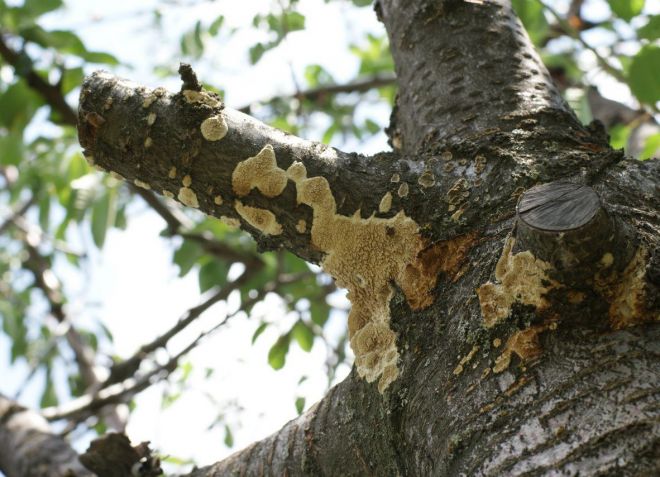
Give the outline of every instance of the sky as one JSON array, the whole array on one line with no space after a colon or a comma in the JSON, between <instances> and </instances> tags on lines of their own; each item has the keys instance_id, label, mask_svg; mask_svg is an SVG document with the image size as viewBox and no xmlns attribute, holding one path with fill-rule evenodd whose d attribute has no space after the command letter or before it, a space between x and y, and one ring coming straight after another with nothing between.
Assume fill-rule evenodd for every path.
<instances>
[{"instance_id":1,"label":"sky","mask_svg":"<svg viewBox=\"0 0 660 477\"><path fill-rule=\"evenodd\" d=\"M128 65L117 69L118 74L151 87L179 88L179 78L159 78L151 71L154 64L178 65L178 37L198 20L226 16L225 28L239 28L232 38L220 37L210 45L210 59L192 65L203 80L227 90L226 104L237 108L256 100L294 92L293 74L301 84L305 65L316 62L329 69L339 83L352 79L359 65L357 59L346 50L349 43L359 41L366 31L381 33L382 29L370 7L356 10L339 1L327 4L322 0L303 0L300 7L308 25L304 33L293 33L277 51L268 54L254 67L247 61L247 48L260 38L250 26L255 13L269 11L271 2L264 0L238 2L226 1L205 2L195 6L162 6L163 31L153 31L150 12L157 1L114 0L110 2L66 0L67 10L46 17L42 23L45 28L71 29L81 36L89 50L110 51ZM232 319L229 325L192 352L185 361L194 363L190 388L170 407L162 410L160 404L167 385L156 385L139 395L127 432L134 442L149 440L160 453L207 465L279 429L283 424L297 415L294 400L303 395L309 408L326 391L325 350L318 342L309 354L292 345L284 370L274 371L267 364L268 349L278 335L275 327L270 327L253 346L250 341L258 322L239 315ZM164 223L139 201L133 207L133 217L125 231L110 230L103 251L92 253L88 275L78 275L62 262L56 268L75 302L68 308L75 320L101 320L114 334L114 353L127 357L156 334L169 328L186 310L200 302L195 272L179 279L177 266L172 265L172 242L159 236ZM174 344L173 349L224 317L235 301L214 306ZM601 88L602 95L631 104L629 92L603 74L592 72L590 80ZM384 133L365 143L332 144L347 150L369 153L387 149ZM272 298L254 312L281 321L281 329L289 329L292 317L283 315L278 301ZM21 384L21 366L10 369L0 384L0 390L11 395ZM234 447L224 447L225 426L206 430L222 411L233 432ZM345 328L345 312L335 312L328 326L328 333L337 338ZM357 114L378 117L381 125L387 125L389 109L366 106ZM36 382L23 391L24 403L37 402L40 390ZM91 435L74 433L78 450L84 450ZM596 61L586 53L581 60L587 68ZM344 297L333 297L339 308L348 306ZM0 369L8 369L5 355L0 352ZM215 369L211 379L204 378L208 368ZM557 1L557 9L565 9L566 1ZM0 349L7 345L6 338L0 336ZM350 370L343 366L338 381ZM89 244L89 237L78 238L82 244ZM308 376L302 384L298 382L301 376Z\"/></svg>"}]
</instances>

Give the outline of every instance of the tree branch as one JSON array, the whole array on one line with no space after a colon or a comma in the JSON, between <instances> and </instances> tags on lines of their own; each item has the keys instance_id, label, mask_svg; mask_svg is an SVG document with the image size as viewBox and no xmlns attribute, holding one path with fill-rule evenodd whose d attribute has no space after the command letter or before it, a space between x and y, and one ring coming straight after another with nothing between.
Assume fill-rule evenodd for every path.
<instances>
[{"instance_id":1,"label":"tree branch","mask_svg":"<svg viewBox=\"0 0 660 477\"><path fill-rule=\"evenodd\" d=\"M392 0L378 0L377 11L388 32L400 88L397 103L389 130L393 146L411 154L422 152L434 141L453 143L467 139L477 139L487 130L510 131L520 127L521 119L534 119L544 123L544 127L559 129L565 127L566 121L579 128L579 123L561 97L523 27L507 0L465 2L452 0L433 2L416 2L408 8L401 10L399 2Z\"/></svg>"},{"instance_id":2,"label":"tree branch","mask_svg":"<svg viewBox=\"0 0 660 477\"><path fill-rule=\"evenodd\" d=\"M47 475L54 477L90 477L94 475L82 466L76 453L62 437L53 434L44 418L35 412L21 406L0 394L0 470L8 477L37 477Z\"/></svg>"}]
</instances>

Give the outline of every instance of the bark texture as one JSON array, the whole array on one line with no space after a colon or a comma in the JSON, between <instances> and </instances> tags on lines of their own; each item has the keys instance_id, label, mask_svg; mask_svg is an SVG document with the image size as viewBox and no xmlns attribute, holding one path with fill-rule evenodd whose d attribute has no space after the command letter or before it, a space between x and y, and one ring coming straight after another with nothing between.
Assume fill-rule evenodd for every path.
<instances>
[{"instance_id":1,"label":"bark texture","mask_svg":"<svg viewBox=\"0 0 660 477\"><path fill-rule=\"evenodd\" d=\"M81 464L76 453L62 437L52 434L45 419L38 414L17 404L4 396L0 395L0 468L7 477L90 477L94 475L86 469Z\"/></svg>"},{"instance_id":2,"label":"bark texture","mask_svg":"<svg viewBox=\"0 0 660 477\"><path fill-rule=\"evenodd\" d=\"M482 0L379 0L375 8L388 31L400 89L389 132L394 151L366 158L293 137L227 108L216 97L187 86L177 94L143 88L102 72L90 76L83 85L79 114L80 140L90 161L129 180L234 223L251 233L262 249L285 247L302 257L322 264L350 291L353 308L348 324L358 368L314 407L274 435L214 465L196 470L190 475L654 475L660 472L659 346L660 226L660 161L636 162L609 148L606 135L599 125L582 126L561 98L508 2ZM327 230L335 226L344 240L338 244Z\"/></svg>"}]
</instances>

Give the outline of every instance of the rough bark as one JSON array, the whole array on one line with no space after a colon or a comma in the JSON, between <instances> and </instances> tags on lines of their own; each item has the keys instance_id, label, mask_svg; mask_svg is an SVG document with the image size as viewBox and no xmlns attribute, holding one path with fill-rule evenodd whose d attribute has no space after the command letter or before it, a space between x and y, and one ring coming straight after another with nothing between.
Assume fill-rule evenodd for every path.
<instances>
[{"instance_id":1,"label":"rough bark","mask_svg":"<svg viewBox=\"0 0 660 477\"><path fill-rule=\"evenodd\" d=\"M45 419L37 413L21 406L0 394L0 468L7 477L93 477L92 473L85 469L78 459L78 455L63 438L52 433Z\"/></svg>"},{"instance_id":2,"label":"rough bark","mask_svg":"<svg viewBox=\"0 0 660 477\"><path fill-rule=\"evenodd\" d=\"M395 152L364 157L295 138L222 106L218 99L185 85L183 92L151 91L100 72L86 79L81 95L78 130L86 155L96 164L215 216L229 217L254 236L262 249L285 247L306 259L322 263L349 291L353 305L348 329L357 357L357 369L312 409L274 435L210 467L195 470L191 475L650 475L660 470L658 287L660 283L658 161L635 162L610 149L599 126L582 126L562 101L507 1L418 1L380 0L376 8L388 31L401 91L389 130ZM520 195L538 185L569 187L570 211L585 210L562 221L558 214L532 217L526 200L516 209ZM325 235L327 222L338 228L343 245ZM554 210L563 193L540 201Z\"/></svg>"}]
</instances>

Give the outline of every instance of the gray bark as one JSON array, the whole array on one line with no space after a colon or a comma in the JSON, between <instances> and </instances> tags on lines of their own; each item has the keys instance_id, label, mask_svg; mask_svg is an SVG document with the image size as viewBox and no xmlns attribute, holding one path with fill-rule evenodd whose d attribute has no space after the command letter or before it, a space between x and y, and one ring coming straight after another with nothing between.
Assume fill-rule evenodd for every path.
<instances>
[{"instance_id":1,"label":"gray bark","mask_svg":"<svg viewBox=\"0 0 660 477\"><path fill-rule=\"evenodd\" d=\"M0 394L0 469L8 477L90 477L94 475L82 466L76 453L63 438L53 434L44 418L36 412L23 407L5 397Z\"/></svg>"},{"instance_id":2,"label":"gray bark","mask_svg":"<svg viewBox=\"0 0 660 477\"><path fill-rule=\"evenodd\" d=\"M313 227L321 217L319 202L301 200L300 180L283 172L297 161L304 164L307 178L325 177L339 216L395 218L400 211L420 227L411 238L423 244L406 265L419 273L419 283L431 284L429 295L395 274L385 277L395 291L386 304L398 354L396 380L378 385L366 381L355 371L314 407L274 435L214 465L192 471L192 475L654 475L660 471L658 287L660 283L658 161L635 162L610 149L599 126L582 126L562 100L507 1L421 1L379 0L376 10L388 31L400 89L389 132L395 152L366 157L349 154L286 135L222 105L215 99L189 100L196 95L150 91L102 73L87 78L80 98L79 133L86 154L95 164L155 190L167 192L209 214L237 219L264 249L286 247L303 258L329 265ZM548 238L539 217L517 228L516 205L521 194L535 185L560 181L576 184L575 191L591 191L594 226L587 218ZM234 178L245 160L263 151L269 143L276 160L245 185ZM376 240L371 246L346 251L368 262L375 254L389 260L388 249ZM572 279L553 257L579 257L571 266ZM258 220L239 211L245 205L269 211ZM365 296L352 290L349 277L341 276L354 296L354 309ZM596 231L610 230L617 240L603 241ZM220 129L210 132L201 126L208 119ZM382 206L389 192L392 205ZM311 226L299 231L300 220Z\"/></svg>"}]
</instances>

